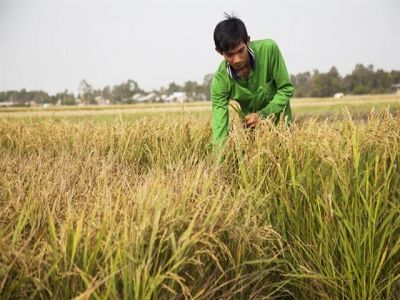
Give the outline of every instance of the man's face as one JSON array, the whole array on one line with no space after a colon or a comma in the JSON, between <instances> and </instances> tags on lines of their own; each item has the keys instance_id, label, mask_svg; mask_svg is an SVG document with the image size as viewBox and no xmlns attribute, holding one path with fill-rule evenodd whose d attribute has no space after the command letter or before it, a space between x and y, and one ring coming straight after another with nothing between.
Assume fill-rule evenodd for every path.
<instances>
[{"instance_id":1,"label":"man's face","mask_svg":"<svg viewBox=\"0 0 400 300\"><path fill-rule=\"evenodd\" d=\"M236 70L240 70L244 68L246 66L250 65L250 60L249 55L247 49L247 44L243 42L241 42L238 46L228 51L221 53L231 66Z\"/></svg>"}]
</instances>

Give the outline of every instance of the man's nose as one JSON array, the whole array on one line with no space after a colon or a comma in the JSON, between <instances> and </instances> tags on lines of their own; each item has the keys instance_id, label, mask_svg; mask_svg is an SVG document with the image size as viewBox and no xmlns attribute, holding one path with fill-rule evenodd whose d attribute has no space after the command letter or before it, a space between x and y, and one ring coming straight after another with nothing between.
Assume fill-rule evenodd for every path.
<instances>
[{"instance_id":1,"label":"man's nose","mask_svg":"<svg viewBox=\"0 0 400 300\"><path fill-rule=\"evenodd\" d=\"M233 63L235 64L240 62L241 60L240 56L237 54L233 56Z\"/></svg>"}]
</instances>

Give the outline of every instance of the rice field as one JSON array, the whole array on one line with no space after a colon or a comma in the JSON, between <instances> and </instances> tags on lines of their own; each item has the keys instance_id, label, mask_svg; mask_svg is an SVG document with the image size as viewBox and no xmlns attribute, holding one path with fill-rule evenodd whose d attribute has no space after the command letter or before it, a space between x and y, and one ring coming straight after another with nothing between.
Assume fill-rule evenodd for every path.
<instances>
[{"instance_id":1,"label":"rice field","mask_svg":"<svg viewBox=\"0 0 400 300\"><path fill-rule=\"evenodd\" d=\"M219 155L213 151L211 144L211 115L209 110L180 105L176 110L165 112L158 106L130 114L60 115L39 115L23 115L24 111L0 113L0 284L0 299L372 299L400 299L400 123L397 99L390 106L357 112L345 108L328 116L320 108L332 105L292 106L298 118L289 129L282 124L275 126L267 119L254 131L244 130L238 117L232 112L231 130L225 149Z\"/></svg>"}]
</instances>

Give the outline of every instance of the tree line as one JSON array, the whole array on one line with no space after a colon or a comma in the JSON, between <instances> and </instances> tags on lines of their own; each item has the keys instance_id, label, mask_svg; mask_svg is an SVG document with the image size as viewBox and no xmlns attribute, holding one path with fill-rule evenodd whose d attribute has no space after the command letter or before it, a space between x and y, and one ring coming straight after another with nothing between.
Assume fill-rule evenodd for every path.
<instances>
[{"instance_id":1,"label":"tree line","mask_svg":"<svg viewBox=\"0 0 400 300\"><path fill-rule=\"evenodd\" d=\"M366 67L361 64L357 64L351 74L344 77L340 76L336 68L332 67L327 73L321 73L314 69L313 75L309 72L301 73L295 76L291 75L291 80L295 88L294 97L302 98L303 97L331 97L337 93L341 93L349 95L382 94L389 94L394 92L393 84L400 84L400 71L392 71L388 72L381 69L374 71L373 64Z\"/></svg>"},{"instance_id":2,"label":"tree line","mask_svg":"<svg viewBox=\"0 0 400 300\"><path fill-rule=\"evenodd\" d=\"M93 105L98 104L98 98L107 99L110 104L133 104L136 102L133 96L138 94L145 95L149 93L143 90L136 81L129 79L127 81L113 87L107 86L101 89L96 89L85 80L81 81L78 88L78 95L75 97L73 93L67 90L60 92L55 95L51 96L47 93L43 91L27 91L23 89L19 91L13 90L0 92L0 105L6 103L13 106L25 106L34 103L40 105L46 104L57 105L78 105L76 104ZM176 92L182 92L186 93L188 100L193 101L210 99L210 90L213 74L209 74L204 77L204 81L201 85L194 81L187 81L182 86L173 82L169 84L168 88L150 91L159 97L161 103L164 96L168 96Z\"/></svg>"},{"instance_id":3,"label":"tree line","mask_svg":"<svg viewBox=\"0 0 400 300\"><path fill-rule=\"evenodd\" d=\"M334 66L326 73L321 73L315 69L312 74L307 72L289 76L295 88L294 97L331 97L336 93L342 93L350 95L377 94L386 94L394 92L393 84L400 84L400 71L392 71L388 72L381 69L374 71L374 67L370 65L366 67L361 64L357 64L351 74L342 77ZM86 80L82 80L78 88L79 94L75 97L73 93L67 90L52 96L43 91L27 91L23 89L19 91L15 90L0 92L0 103L9 103L15 106L25 106L34 103L40 105L47 104L58 105L75 105L80 103L85 105L98 104L98 98L107 99L110 104L133 104L136 102L133 96L137 94L148 94L142 89L141 89L136 81L129 79L127 81L113 87L107 86L101 89L95 89ZM158 101L162 102L165 97L176 92L184 92L188 97L188 101L210 100L210 90L213 74L209 74L204 77L203 83L199 84L194 81L187 81L182 86L173 82L169 84L168 88L150 91L158 96Z\"/></svg>"}]
</instances>

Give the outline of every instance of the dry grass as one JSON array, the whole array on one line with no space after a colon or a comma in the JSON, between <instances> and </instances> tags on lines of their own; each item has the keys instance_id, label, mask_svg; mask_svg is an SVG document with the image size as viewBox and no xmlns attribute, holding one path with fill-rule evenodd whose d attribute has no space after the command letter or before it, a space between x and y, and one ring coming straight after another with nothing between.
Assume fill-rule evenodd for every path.
<instances>
[{"instance_id":1,"label":"dry grass","mask_svg":"<svg viewBox=\"0 0 400 300\"><path fill-rule=\"evenodd\" d=\"M254 132L243 131L239 120L235 118L222 161L212 155L210 117L196 117L184 114L177 117L151 117L132 122L115 121L105 124L58 122L51 120L27 123L3 121L0 126L0 291L3 299L25 298L52 299L269 299L276 297L291 299L395 299L400 297L400 177L399 166L400 120L387 111L379 113L372 111L367 120L353 120L348 114L321 122L311 118L296 123L289 129L266 121Z\"/></svg>"}]
</instances>

